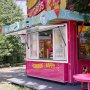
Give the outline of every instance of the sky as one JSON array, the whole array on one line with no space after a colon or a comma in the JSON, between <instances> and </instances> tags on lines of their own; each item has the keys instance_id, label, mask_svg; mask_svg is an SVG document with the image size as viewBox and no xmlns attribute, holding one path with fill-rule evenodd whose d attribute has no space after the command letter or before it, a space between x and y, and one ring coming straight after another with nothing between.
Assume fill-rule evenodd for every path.
<instances>
[{"instance_id":1,"label":"sky","mask_svg":"<svg viewBox=\"0 0 90 90\"><path fill-rule=\"evenodd\" d=\"M16 0L16 3L19 7L20 5L20 7L23 11L24 15L27 15L27 11L26 0Z\"/></svg>"}]
</instances>

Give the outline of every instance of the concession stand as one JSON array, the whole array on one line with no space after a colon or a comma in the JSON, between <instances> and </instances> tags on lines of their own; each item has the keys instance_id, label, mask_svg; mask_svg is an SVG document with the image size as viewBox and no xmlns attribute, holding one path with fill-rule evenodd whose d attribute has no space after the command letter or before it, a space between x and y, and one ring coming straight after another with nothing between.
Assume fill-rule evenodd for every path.
<instances>
[{"instance_id":1,"label":"concession stand","mask_svg":"<svg viewBox=\"0 0 90 90\"><path fill-rule=\"evenodd\" d=\"M41 0L38 2L30 3L30 0L28 0L27 3L28 8L27 9L27 13L30 20L29 20L31 25L30 29L27 30L27 34L28 46L30 48L26 48L26 53L27 51L26 58L26 72L27 76L31 76L45 79L50 80L61 82L66 82L71 83L75 80L73 80L73 75L77 73L82 73L83 67L86 68L88 68L88 71L90 71L90 58L89 59L90 54L90 53L87 54L89 54L86 59L85 56L80 54L80 48L84 47L84 48L88 47L82 43L83 41L84 40L80 40L84 38L81 34L88 28L90 24L86 25L81 31L82 26L81 24L83 20L83 16L80 15L76 12L70 12L70 11L65 9L65 1L67 0L61 0L61 2L60 4L60 0ZM79 37L78 33L81 32L80 37ZM80 23L77 21L81 21ZM89 60L85 60L88 58ZM40 10L37 9L40 8ZM34 0L37 1L39 0Z\"/></svg>"},{"instance_id":2,"label":"concession stand","mask_svg":"<svg viewBox=\"0 0 90 90\"><path fill-rule=\"evenodd\" d=\"M89 51L90 47L87 43L87 41L85 37L84 38L84 33L89 30L90 24L90 23L85 23L82 27L82 23L84 20L84 16L75 11L71 11L66 9L66 0L27 0L27 14L28 18L24 21L26 25L25 24L26 28L23 30L26 30L26 43L27 41L26 48L26 75L29 76L45 79L54 81L61 82L66 83L64 82L72 83L74 82L73 75L76 74L80 73L84 73L85 70L87 70L87 72L90 72L90 53ZM88 13L87 18L90 18L90 16Z\"/></svg>"},{"instance_id":3,"label":"concession stand","mask_svg":"<svg viewBox=\"0 0 90 90\"><path fill-rule=\"evenodd\" d=\"M84 69L88 70L86 71L89 72L90 72L90 54L89 50L90 46L88 45L84 36L84 34L90 27L90 23L84 25L82 29L82 26L83 16L76 12L73 12L65 9L66 0L57 0L38 0L34 0L36 1L31 3L29 2L33 0L28 0L27 3L28 8L27 9L28 18L28 22L30 26L27 31L27 38L28 46L26 49L26 75L40 78L50 80L61 82L66 82L70 83L74 82L73 75L79 73L84 73ZM87 16L90 17L90 15Z\"/></svg>"}]
</instances>

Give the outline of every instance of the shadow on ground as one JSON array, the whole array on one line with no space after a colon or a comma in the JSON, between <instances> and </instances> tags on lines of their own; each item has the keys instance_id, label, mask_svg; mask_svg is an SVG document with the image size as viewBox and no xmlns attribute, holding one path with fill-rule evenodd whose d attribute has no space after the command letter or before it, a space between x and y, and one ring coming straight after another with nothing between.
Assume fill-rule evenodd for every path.
<instances>
[{"instance_id":1,"label":"shadow on ground","mask_svg":"<svg viewBox=\"0 0 90 90\"><path fill-rule=\"evenodd\" d=\"M12 83L13 83L24 86L32 88L36 90L80 90L80 84L66 84L54 82L41 79L30 77L24 76L20 76L18 77L17 77L9 79L7 80L10 81Z\"/></svg>"},{"instance_id":2,"label":"shadow on ground","mask_svg":"<svg viewBox=\"0 0 90 90\"><path fill-rule=\"evenodd\" d=\"M80 84L73 85L69 84L71 85L67 84L65 84L54 82L41 79L39 79L31 77L27 77L25 74L25 67L15 67L13 68L8 68L0 69L0 82L7 81L8 81L15 84L19 85L24 86L35 89L36 90L80 90Z\"/></svg>"},{"instance_id":3,"label":"shadow on ground","mask_svg":"<svg viewBox=\"0 0 90 90\"><path fill-rule=\"evenodd\" d=\"M25 74L25 68L19 68L21 69L17 68L19 69L16 68L11 68L13 69L9 68L11 69L6 68L8 69L4 68L2 69L0 69L0 82L5 81L10 78L12 78L18 76L24 76Z\"/></svg>"}]
</instances>

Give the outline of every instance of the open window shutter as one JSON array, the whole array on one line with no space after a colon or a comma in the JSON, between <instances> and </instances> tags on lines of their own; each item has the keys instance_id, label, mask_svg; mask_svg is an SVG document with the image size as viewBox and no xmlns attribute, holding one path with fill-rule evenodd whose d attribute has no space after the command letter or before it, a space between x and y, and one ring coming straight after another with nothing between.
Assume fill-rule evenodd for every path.
<instances>
[{"instance_id":1,"label":"open window shutter","mask_svg":"<svg viewBox=\"0 0 90 90\"><path fill-rule=\"evenodd\" d=\"M34 33L30 33L30 58L33 59L38 59L39 57L39 43L38 36L38 32L32 32Z\"/></svg>"},{"instance_id":2,"label":"open window shutter","mask_svg":"<svg viewBox=\"0 0 90 90\"><path fill-rule=\"evenodd\" d=\"M56 60L61 60L62 61L67 60L67 32L65 27L57 27L59 28L54 28L53 31L53 38L54 36L53 41L53 59Z\"/></svg>"}]
</instances>

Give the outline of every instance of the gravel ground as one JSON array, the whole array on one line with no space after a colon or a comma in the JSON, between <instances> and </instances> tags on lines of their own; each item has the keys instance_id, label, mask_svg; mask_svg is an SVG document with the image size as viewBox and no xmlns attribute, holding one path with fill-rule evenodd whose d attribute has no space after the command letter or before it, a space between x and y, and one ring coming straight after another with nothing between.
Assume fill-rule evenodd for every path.
<instances>
[{"instance_id":1,"label":"gravel ground","mask_svg":"<svg viewBox=\"0 0 90 90\"><path fill-rule=\"evenodd\" d=\"M15 67L1 68L0 69L0 90L32 90L30 89L25 87L21 87L17 85L12 84L8 82L7 83L7 79L19 76L23 75L21 76L25 75L25 65L17 67Z\"/></svg>"}]
</instances>

